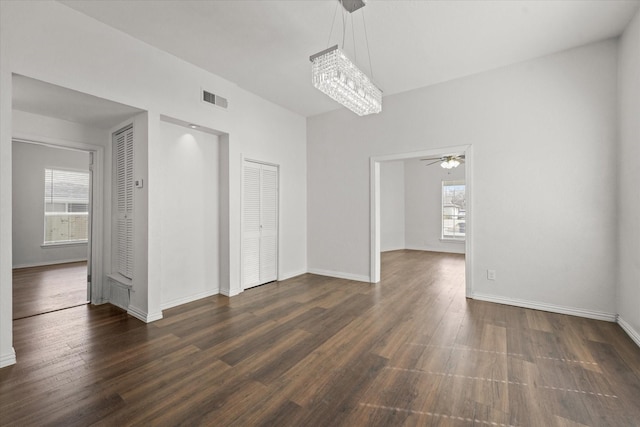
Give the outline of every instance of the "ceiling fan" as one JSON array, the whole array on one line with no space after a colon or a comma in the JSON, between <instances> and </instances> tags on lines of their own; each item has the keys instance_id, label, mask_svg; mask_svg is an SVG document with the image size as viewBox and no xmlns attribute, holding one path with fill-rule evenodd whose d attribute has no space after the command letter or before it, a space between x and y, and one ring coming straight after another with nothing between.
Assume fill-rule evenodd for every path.
<instances>
[{"instance_id":1,"label":"ceiling fan","mask_svg":"<svg viewBox=\"0 0 640 427\"><path fill-rule=\"evenodd\" d=\"M456 167L465 162L465 154L456 154L454 155L450 155L439 157L419 159L422 161L432 161L431 163L427 163L426 166L432 165L440 162L441 167L445 169L451 169Z\"/></svg>"}]
</instances>

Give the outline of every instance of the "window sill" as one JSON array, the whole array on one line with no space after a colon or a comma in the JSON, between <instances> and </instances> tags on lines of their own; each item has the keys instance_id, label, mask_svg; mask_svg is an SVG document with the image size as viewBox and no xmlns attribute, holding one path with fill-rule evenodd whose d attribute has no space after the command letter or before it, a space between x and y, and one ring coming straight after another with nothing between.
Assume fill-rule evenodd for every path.
<instances>
[{"instance_id":1,"label":"window sill","mask_svg":"<svg viewBox=\"0 0 640 427\"><path fill-rule=\"evenodd\" d=\"M444 243L450 243L461 244L465 244L466 240L464 239L454 239L444 238L440 238L440 241Z\"/></svg>"},{"instance_id":2,"label":"window sill","mask_svg":"<svg viewBox=\"0 0 640 427\"><path fill-rule=\"evenodd\" d=\"M84 242L70 242L48 243L44 243L40 245L42 249L54 248L67 247L84 246L86 247L88 243L87 241L82 241Z\"/></svg>"}]
</instances>

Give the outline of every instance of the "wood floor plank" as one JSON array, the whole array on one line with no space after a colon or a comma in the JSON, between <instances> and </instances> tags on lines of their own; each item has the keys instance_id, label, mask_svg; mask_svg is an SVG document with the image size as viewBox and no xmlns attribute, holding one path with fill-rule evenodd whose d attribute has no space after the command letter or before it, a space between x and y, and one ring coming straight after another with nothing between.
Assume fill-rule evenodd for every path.
<instances>
[{"instance_id":1,"label":"wood floor plank","mask_svg":"<svg viewBox=\"0 0 640 427\"><path fill-rule=\"evenodd\" d=\"M13 274L13 319L19 319L45 313L85 304L87 303L87 262L80 262L68 263L34 267L14 269Z\"/></svg>"},{"instance_id":2,"label":"wood floor plank","mask_svg":"<svg viewBox=\"0 0 640 427\"><path fill-rule=\"evenodd\" d=\"M382 253L382 281L376 285L309 274L253 288L233 298L217 295L163 311L164 319L147 325L112 306L82 306L13 321L18 364L0 370L0 426L62 425L66 426L113 425L318 426L548 426L573 427L640 426L640 350L616 324L465 299L464 259L462 255L403 250Z\"/></svg>"}]
</instances>

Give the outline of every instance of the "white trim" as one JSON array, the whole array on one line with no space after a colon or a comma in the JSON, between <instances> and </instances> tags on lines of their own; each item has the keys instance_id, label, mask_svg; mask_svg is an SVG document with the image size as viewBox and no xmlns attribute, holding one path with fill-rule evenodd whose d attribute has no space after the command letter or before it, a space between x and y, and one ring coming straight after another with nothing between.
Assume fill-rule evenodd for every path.
<instances>
[{"instance_id":1,"label":"white trim","mask_svg":"<svg viewBox=\"0 0 640 427\"><path fill-rule=\"evenodd\" d=\"M380 225L380 162L376 158L370 157L370 279L370 283L377 283L381 280L380 253L381 248Z\"/></svg>"},{"instance_id":2,"label":"white trim","mask_svg":"<svg viewBox=\"0 0 640 427\"><path fill-rule=\"evenodd\" d=\"M163 310L171 308L196 301L205 298L215 295L219 294L220 292L219 288L215 288L215 289L198 293L190 296L176 299L167 302L161 303L160 307L162 311Z\"/></svg>"},{"instance_id":3,"label":"white trim","mask_svg":"<svg viewBox=\"0 0 640 427\"><path fill-rule=\"evenodd\" d=\"M307 273L307 269L303 269L295 271L281 274L278 279L278 281L283 281L302 275Z\"/></svg>"},{"instance_id":4,"label":"white trim","mask_svg":"<svg viewBox=\"0 0 640 427\"><path fill-rule=\"evenodd\" d=\"M621 327L638 346L640 347L640 332L635 330L630 324L620 317L618 316L617 322Z\"/></svg>"},{"instance_id":5,"label":"white trim","mask_svg":"<svg viewBox=\"0 0 640 427\"><path fill-rule=\"evenodd\" d=\"M26 143L50 147L84 152L95 151L99 149L104 150L104 147L100 145L96 145L80 142L56 138L52 138L40 135L34 135L16 131L12 137L12 142Z\"/></svg>"},{"instance_id":6,"label":"white trim","mask_svg":"<svg viewBox=\"0 0 640 427\"><path fill-rule=\"evenodd\" d=\"M385 248L383 251L381 248L380 252L382 253L387 252L397 251L407 249L409 249L405 246L395 246L393 247Z\"/></svg>"},{"instance_id":7,"label":"white trim","mask_svg":"<svg viewBox=\"0 0 640 427\"><path fill-rule=\"evenodd\" d=\"M130 315L146 323L150 323L163 318L162 312L149 314L146 312L136 307L129 305L127 312Z\"/></svg>"},{"instance_id":8,"label":"white trim","mask_svg":"<svg viewBox=\"0 0 640 427\"><path fill-rule=\"evenodd\" d=\"M363 275L358 275L349 273L320 269L309 269L309 273L318 275L331 277L350 280L370 283L370 277Z\"/></svg>"},{"instance_id":9,"label":"white trim","mask_svg":"<svg viewBox=\"0 0 640 427\"><path fill-rule=\"evenodd\" d=\"M449 186L453 186L455 185L459 186L461 185L465 186L465 193L466 191L466 184L465 179L460 179L450 180L442 179L440 187L441 191L440 204L440 211L441 216L440 229L440 236L439 240L443 243L464 243L466 240L466 231L465 236L459 237L449 237L444 235L444 199L445 193L444 189L445 185ZM455 231L455 221L454 223L454 233Z\"/></svg>"},{"instance_id":10,"label":"white trim","mask_svg":"<svg viewBox=\"0 0 640 427\"><path fill-rule=\"evenodd\" d=\"M229 290L221 289L219 293L223 295L228 297L232 297L238 295L244 291L241 289L231 289Z\"/></svg>"},{"instance_id":11,"label":"white trim","mask_svg":"<svg viewBox=\"0 0 640 427\"><path fill-rule=\"evenodd\" d=\"M473 189L474 177L474 167L473 145L468 145L465 151L465 174L466 196L465 243L465 283L466 281L465 291L466 297L473 294L473 246L473 230L474 208L473 197L474 193Z\"/></svg>"},{"instance_id":12,"label":"white trim","mask_svg":"<svg viewBox=\"0 0 640 427\"><path fill-rule=\"evenodd\" d=\"M438 252L445 253L460 254L465 255L464 249L459 246L453 246L449 248L445 247L418 246L412 246L410 245L403 249L411 250L431 252ZM460 242L463 243L465 242Z\"/></svg>"},{"instance_id":13,"label":"white trim","mask_svg":"<svg viewBox=\"0 0 640 427\"><path fill-rule=\"evenodd\" d=\"M87 246L88 244L88 240L84 240L82 241L68 241L64 242L46 243L41 244L40 246L43 250L44 249L61 248L59 247L65 248L79 246Z\"/></svg>"},{"instance_id":14,"label":"white trim","mask_svg":"<svg viewBox=\"0 0 640 427\"><path fill-rule=\"evenodd\" d=\"M15 350L12 346L11 348L11 352L7 354L0 355L0 368L16 364L17 360L16 359L16 355Z\"/></svg>"},{"instance_id":15,"label":"white trim","mask_svg":"<svg viewBox=\"0 0 640 427\"><path fill-rule=\"evenodd\" d=\"M268 166L276 169L276 200L277 209L276 230L276 280L280 280L281 261L280 252L280 237L281 229L280 224L281 206L280 187L281 189L280 174L280 165L278 164L246 157L241 152L241 157L242 161L241 165L240 188L240 253L239 263L240 273L240 288L237 293L233 293L231 289L228 293L223 293L223 295L232 296L239 294L245 290L262 284L245 287L244 280L243 255L244 253L244 207L245 185L245 171L246 163L253 163L261 166Z\"/></svg>"},{"instance_id":16,"label":"white trim","mask_svg":"<svg viewBox=\"0 0 640 427\"><path fill-rule=\"evenodd\" d=\"M88 258L83 258L79 259L71 259L51 261L46 261L34 263L30 263L17 265L12 267L14 269L18 269L36 267L54 265L71 263L82 262L86 262Z\"/></svg>"},{"instance_id":17,"label":"white trim","mask_svg":"<svg viewBox=\"0 0 640 427\"><path fill-rule=\"evenodd\" d=\"M612 322L616 322L617 315L613 313L608 313L595 310L584 309L580 308L563 306L532 301L508 298L492 295L474 293L470 298L477 300L525 308L538 310L587 318Z\"/></svg>"},{"instance_id":18,"label":"white trim","mask_svg":"<svg viewBox=\"0 0 640 427\"><path fill-rule=\"evenodd\" d=\"M463 152L465 156L465 173L467 205L466 214L465 265L465 291L467 298L473 294L473 259L472 255L473 241L473 155L472 145L446 147L412 152L370 157L370 283L380 282L380 163L387 161L404 160L423 157L449 155Z\"/></svg>"}]
</instances>

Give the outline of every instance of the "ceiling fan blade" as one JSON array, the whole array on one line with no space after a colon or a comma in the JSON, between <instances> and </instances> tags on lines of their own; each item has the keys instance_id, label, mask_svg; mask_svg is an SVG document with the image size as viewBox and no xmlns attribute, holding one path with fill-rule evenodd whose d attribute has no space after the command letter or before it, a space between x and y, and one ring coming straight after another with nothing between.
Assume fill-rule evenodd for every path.
<instances>
[{"instance_id":1,"label":"ceiling fan blade","mask_svg":"<svg viewBox=\"0 0 640 427\"><path fill-rule=\"evenodd\" d=\"M441 157L436 157L438 158L421 158L420 161L439 160L443 160L445 158Z\"/></svg>"},{"instance_id":2,"label":"ceiling fan blade","mask_svg":"<svg viewBox=\"0 0 640 427\"><path fill-rule=\"evenodd\" d=\"M441 163L443 161L440 159L438 159L434 161L425 165L426 166L432 165L437 163ZM423 159L426 160L433 160L431 159Z\"/></svg>"}]
</instances>

